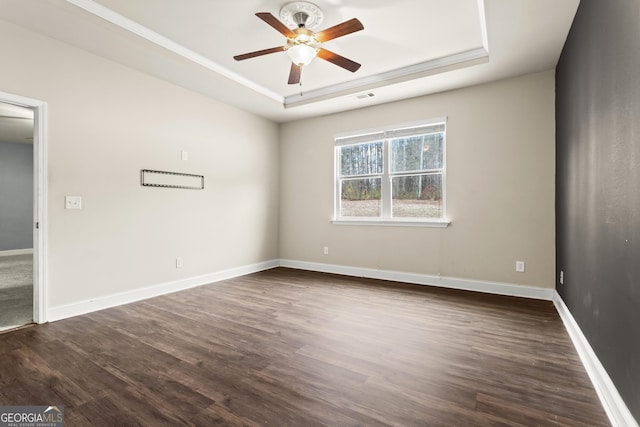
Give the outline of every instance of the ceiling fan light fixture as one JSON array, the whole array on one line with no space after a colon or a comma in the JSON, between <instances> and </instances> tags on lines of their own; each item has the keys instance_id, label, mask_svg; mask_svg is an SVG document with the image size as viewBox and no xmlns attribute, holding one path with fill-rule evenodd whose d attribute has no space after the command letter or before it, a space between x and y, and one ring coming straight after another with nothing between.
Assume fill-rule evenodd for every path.
<instances>
[{"instance_id":1,"label":"ceiling fan light fixture","mask_svg":"<svg viewBox=\"0 0 640 427\"><path fill-rule=\"evenodd\" d=\"M288 46L287 53L293 63L301 67L309 64L315 57L318 51L317 42L314 36L315 35L313 31L301 27L293 30L296 38L288 39Z\"/></svg>"},{"instance_id":2,"label":"ceiling fan light fixture","mask_svg":"<svg viewBox=\"0 0 640 427\"><path fill-rule=\"evenodd\" d=\"M313 20L307 10L288 10L286 6L298 5L302 2L295 2L285 6L284 13L292 19L296 28L292 28L276 18L273 14L266 12L256 12L256 16L281 34L286 37L288 43L284 46L271 48L251 52L233 57L236 62L269 54L286 51L292 62L289 75L288 84L299 84L300 80L302 67L309 64L317 56L323 60L330 62L346 70L353 72L357 71L361 65L349 59L321 47L322 43L365 29L362 24L356 17L318 32L306 27L312 25ZM303 2L308 10L309 5L316 10L315 17L321 16L321 11L314 5Z\"/></svg>"},{"instance_id":3,"label":"ceiling fan light fixture","mask_svg":"<svg viewBox=\"0 0 640 427\"><path fill-rule=\"evenodd\" d=\"M294 44L287 49L287 53L293 63L301 67L309 64L315 57L317 53L317 49L307 44L302 43L298 44Z\"/></svg>"}]
</instances>

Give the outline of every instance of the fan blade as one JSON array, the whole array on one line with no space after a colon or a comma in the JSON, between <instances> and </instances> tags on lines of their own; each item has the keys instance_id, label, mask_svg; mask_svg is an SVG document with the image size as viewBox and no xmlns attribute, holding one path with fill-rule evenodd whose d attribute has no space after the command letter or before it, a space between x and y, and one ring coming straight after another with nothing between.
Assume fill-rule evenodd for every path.
<instances>
[{"instance_id":1,"label":"fan blade","mask_svg":"<svg viewBox=\"0 0 640 427\"><path fill-rule=\"evenodd\" d=\"M318 51L317 56L322 59L326 60L347 70L353 72L357 71L362 65L349 59L328 50L321 48Z\"/></svg>"},{"instance_id":2,"label":"fan blade","mask_svg":"<svg viewBox=\"0 0 640 427\"><path fill-rule=\"evenodd\" d=\"M288 38L295 38L296 34L284 24L280 21L274 16L270 13L266 12L262 12L254 14L261 19L269 25Z\"/></svg>"},{"instance_id":3,"label":"fan blade","mask_svg":"<svg viewBox=\"0 0 640 427\"><path fill-rule=\"evenodd\" d=\"M365 29L363 25L358 19L354 18L350 20L324 30L317 33L315 35L316 40L321 43L358 31Z\"/></svg>"},{"instance_id":4,"label":"fan blade","mask_svg":"<svg viewBox=\"0 0 640 427\"><path fill-rule=\"evenodd\" d=\"M300 82L301 74L301 67L297 65L293 62L292 64L289 77L288 84L297 84Z\"/></svg>"},{"instance_id":5,"label":"fan blade","mask_svg":"<svg viewBox=\"0 0 640 427\"><path fill-rule=\"evenodd\" d=\"M286 50L286 47L282 46L284 47L278 47L267 49L252 52L240 55L233 56L236 61L239 61L268 54L284 51Z\"/></svg>"}]
</instances>

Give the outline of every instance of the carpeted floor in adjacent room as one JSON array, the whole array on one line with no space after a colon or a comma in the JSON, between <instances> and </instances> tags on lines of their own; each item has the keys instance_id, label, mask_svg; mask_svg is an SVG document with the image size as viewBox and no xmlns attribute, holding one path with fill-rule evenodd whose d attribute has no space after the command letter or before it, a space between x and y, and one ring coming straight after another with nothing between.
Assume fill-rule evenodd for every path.
<instances>
[{"instance_id":1,"label":"carpeted floor in adjacent room","mask_svg":"<svg viewBox=\"0 0 640 427\"><path fill-rule=\"evenodd\" d=\"M30 253L26 255L17 255L0 257L0 330L13 328L33 322L33 257Z\"/></svg>"}]
</instances>

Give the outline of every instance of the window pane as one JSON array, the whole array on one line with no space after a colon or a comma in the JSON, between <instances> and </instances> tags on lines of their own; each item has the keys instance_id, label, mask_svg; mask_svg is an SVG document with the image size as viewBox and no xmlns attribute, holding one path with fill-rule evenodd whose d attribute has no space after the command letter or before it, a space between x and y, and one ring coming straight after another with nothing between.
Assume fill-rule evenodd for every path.
<instances>
[{"instance_id":1,"label":"window pane","mask_svg":"<svg viewBox=\"0 0 640 427\"><path fill-rule=\"evenodd\" d=\"M432 174L430 175L421 175L397 177L392 178L392 217L398 217L442 218L442 174Z\"/></svg>"},{"instance_id":2,"label":"window pane","mask_svg":"<svg viewBox=\"0 0 640 427\"><path fill-rule=\"evenodd\" d=\"M399 138L391 141L391 172L401 172L419 170L426 170L439 169L443 168L443 147L444 133L436 133L406 138Z\"/></svg>"},{"instance_id":3,"label":"window pane","mask_svg":"<svg viewBox=\"0 0 640 427\"><path fill-rule=\"evenodd\" d=\"M369 143L345 146L340 147L340 176L346 176L380 174L383 172L383 141Z\"/></svg>"},{"instance_id":4,"label":"window pane","mask_svg":"<svg viewBox=\"0 0 640 427\"><path fill-rule=\"evenodd\" d=\"M381 178L367 178L365 179L353 179L341 181L341 196L340 217L379 217L381 210Z\"/></svg>"}]
</instances>

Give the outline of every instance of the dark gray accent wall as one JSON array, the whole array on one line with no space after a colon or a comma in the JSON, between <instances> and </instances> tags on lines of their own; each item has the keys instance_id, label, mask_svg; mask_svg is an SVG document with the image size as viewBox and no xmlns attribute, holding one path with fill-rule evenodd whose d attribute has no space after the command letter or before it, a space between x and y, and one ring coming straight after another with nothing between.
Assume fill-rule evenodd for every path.
<instances>
[{"instance_id":1,"label":"dark gray accent wall","mask_svg":"<svg viewBox=\"0 0 640 427\"><path fill-rule=\"evenodd\" d=\"M556 196L557 234L557 289L636 419L640 421L640 0L582 0L556 70L557 182ZM559 284L559 273L564 271L564 284Z\"/></svg>"},{"instance_id":2,"label":"dark gray accent wall","mask_svg":"<svg viewBox=\"0 0 640 427\"><path fill-rule=\"evenodd\" d=\"M5 250L25 249L33 247L33 144L26 144L0 142L0 251Z\"/></svg>"}]
</instances>

